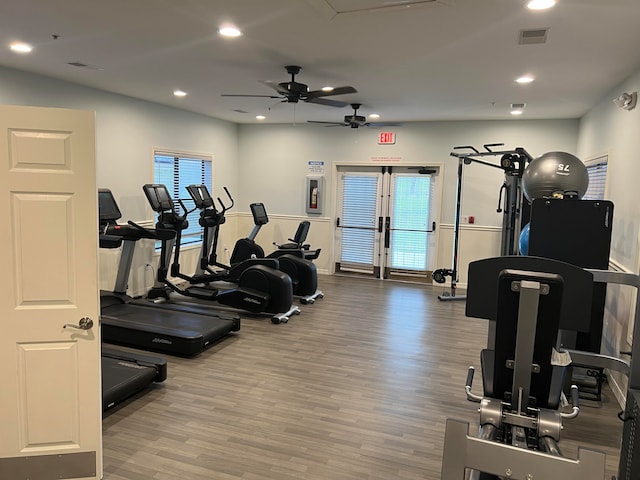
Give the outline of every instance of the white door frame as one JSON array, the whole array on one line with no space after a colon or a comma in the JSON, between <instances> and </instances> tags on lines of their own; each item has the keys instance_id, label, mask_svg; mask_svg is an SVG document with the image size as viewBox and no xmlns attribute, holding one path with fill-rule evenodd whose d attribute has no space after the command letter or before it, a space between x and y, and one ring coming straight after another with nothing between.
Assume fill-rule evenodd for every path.
<instances>
[{"instance_id":1,"label":"white door frame","mask_svg":"<svg viewBox=\"0 0 640 480\"><path fill-rule=\"evenodd\" d=\"M438 175L436 176L435 185L437 189L434 198L438 202L433 211L436 224L436 230L433 235L434 241L433 247L437 258L442 204L444 194L445 162L439 161L430 161L426 160L423 162L399 162L367 161L363 162L345 161L337 161L332 163L331 192L331 212L333 220L332 235L332 241L330 247L330 256L329 273L332 274L336 273L335 266L337 253L335 248L337 231L336 220L340 213L338 210L338 203L336 199L339 184L338 167L381 167L386 166L407 168L408 167L432 167L440 169Z\"/></svg>"}]
</instances>

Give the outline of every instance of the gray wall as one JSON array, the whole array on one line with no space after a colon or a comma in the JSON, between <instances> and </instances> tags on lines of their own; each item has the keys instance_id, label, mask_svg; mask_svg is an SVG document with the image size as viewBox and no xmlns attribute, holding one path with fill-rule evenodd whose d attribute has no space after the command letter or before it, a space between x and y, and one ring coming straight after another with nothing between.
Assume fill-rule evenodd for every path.
<instances>
[{"instance_id":1,"label":"gray wall","mask_svg":"<svg viewBox=\"0 0 640 480\"><path fill-rule=\"evenodd\" d=\"M0 67L0 103L5 104L58 107L92 110L96 112L97 175L99 187L110 188L118 200L124 219L149 220L153 218L141 189L142 185L153 181L153 165L152 148L156 147L212 154L214 158L214 188L220 188L222 184L237 190L238 143L237 126L231 123L136 99L76 85L71 83Z\"/></svg>"},{"instance_id":2,"label":"gray wall","mask_svg":"<svg viewBox=\"0 0 640 480\"><path fill-rule=\"evenodd\" d=\"M578 154L582 159L609 153L608 184L608 198L614 202L614 223L611 256L627 268L635 271L638 251L638 234L640 227L640 209L637 195L640 178L640 106L630 112L620 109L611 101L623 92L640 91L640 71L637 71L621 84L605 94L600 102L581 119L578 144Z\"/></svg>"},{"instance_id":3,"label":"gray wall","mask_svg":"<svg viewBox=\"0 0 640 480\"><path fill-rule=\"evenodd\" d=\"M610 257L615 267L621 270L640 274L640 211L637 193L640 179L640 107L630 111L621 110L613 104L612 99L617 97L623 92L640 91L640 69L619 85L605 94L600 101L581 119L578 142L578 155L584 159L606 154L609 158L607 188L607 198L614 202L614 216ZM633 329L633 321L635 293L631 287L610 286L607 289L607 298L603 333L602 352L619 357L621 351L630 351ZM610 375L610 383L622 405L626 393L627 379L621 375L614 372Z\"/></svg>"},{"instance_id":4,"label":"gray wall","mask_svg":"<svg viewBox=\"0 0 640 480\"><path fill-rule=\"evenodd\" d=\"M578 127L578 120L529 121L525 120L474 122L435 122L413 123L394 129L397 134L396 145L380 146L376 143L378 129L327 128L310 124L286 125L237 125L177 109L89 88L50 78L0 67L0 103L47 106L96 110L97 123L97 168L99 185L113 190L126 218L141 220L153 218L141 192L141 184L152 181L152 147L211 153L214 157L214 191L219 191L223 185L228 186L237 201L236 212L248 211L248 204L254 201L264 201L271 214L304 216L304 179L307 174L307 161L324 160L326 171L324 215L330 215L330 170L333 162L369 162L373 156L401 157L403 163L420 164L437 163L445 165L442 223L452 223L455 207L456 161L448 155L453 146L504 142L506 147L524 146L534 157L550 150L564 150L576 154ZM498 190L503 181L501 171L475 165L465 169L463 215L476 215L476 222L482 225L499 226L502 218L496 212Z\"/></svg>"},{"instance_id":5,"label":"gray wall","mask_svg":"<svg viewBox=\"0 0 640 480\"><path fill-rule=\"evenodd\" d=\"M304 215L304 181L309 161L325 161L325 192L330 192L331 167L334 162L370 163L372 157L401 157L401 162L417 165L444 164L445 177L441 223L453 223L455 208L457 160L448 155L456 145L473 145L478 148L487 143L504 143L506 148L524 147L533 157L554 149L576 154L578 127L578 120L561 120L529 121L520 119L511 121L416 122L388 129L396 131L396 145L377 145L377 134L380 129L367 128L356 129L310 125L241 125L239 129L240 159L239 172L241 185L240 204L244 206L253 201L263 201L271 211L283 214ZM504 178L503 171L475 164L464 169L463 215L474 215L479 225L501 226L501 215L496 212L498 192ZM325 194L324 213L331 212L329 195Z\"/></svg>"}]
</instances>

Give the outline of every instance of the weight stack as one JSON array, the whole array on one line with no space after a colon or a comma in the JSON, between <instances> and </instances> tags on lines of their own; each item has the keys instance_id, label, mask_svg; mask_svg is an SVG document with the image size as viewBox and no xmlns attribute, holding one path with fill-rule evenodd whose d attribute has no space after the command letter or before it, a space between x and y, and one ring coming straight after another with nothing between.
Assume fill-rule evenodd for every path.
<instances>
[{"instance_id":1,"label":"weight stack","mask_svg":"<svg viewBox=\"0 0 640 480\"><path fill-rule=\"evenodd\" d=\"M627 401L625 411L622 444L620 455L618 480L636 480L640 478L640 390L633 389L629 389L627 393Z\"/></svg>"}]
</instances>

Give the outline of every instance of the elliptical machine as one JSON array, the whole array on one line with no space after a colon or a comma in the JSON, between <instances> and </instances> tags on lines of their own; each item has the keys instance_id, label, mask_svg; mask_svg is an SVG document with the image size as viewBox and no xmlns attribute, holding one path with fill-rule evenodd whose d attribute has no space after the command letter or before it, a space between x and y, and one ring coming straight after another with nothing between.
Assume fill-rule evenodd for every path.
<instances>
[{"instance_id":1,"label":"elliptical machine","mask_svg":"<svg viewBox=\"0 0 640 480\"><path fill-rule=\"evenodd\" d=\"M209 282L221 280L200 275L190 276L181 272L179 260L182 231L188 227L187 216L189 212L181 201L179 202L183 210L182 214L177 213L174 202L165 185L159 184L145 184L142 189L152 208L158 215L156 228L172 230L176 233L175 238L161 241L161 252L156 281L148 294L148 299L164 301L170 299L169 291L195 299L213 302L254 313L271 313L273 324L286 323L291 315L300 313L299 307L292 306L293 300L293 292L291 278L283 272L264 265L253 265L243 270L238 276L237 287L224 290L210 286ZM169 273L172 277L184 280L189 284L185 287L179 286L169 278ZM173 262L170 262L173 250Z\"/></svg>"},{"instance_id":2,"label":"elliptical machine","mask_svg":"<svg viewBox=\"0 0 640 480\"><path fill-rule=\"evenodd\" d=\"M229 266L218 261L217 252L219 233L219 227L226 222L225 212L234 206L234 202L226 186L224 189L231 202L228 207L218 198L221 209L217 209L206 185L200 184L193 184L185 187L194 203L196 209L200 210L199 224L203 229L203 237L199 262L192 279L199 280L206 282L222 280L232 282L237 282L242 272L251 266L262 265L278 270L280 265L276 258L248 258Z\"/></svg>"},{"instance_id":3,"label":"elliptical machine","mask_svg":"<svg viewBox=\"0 0 640 480\"><path fill-rule=\"evenodd\" d=\"M305 258L305 249L300 248L296 249L279 249L269 254L266 258L278 258L280 262L280 269L288 274L292 278L294 295L301 297L300 301L304 304L314 303L317 298L323 298L325 294L317 289L317 272L315 264ZM238 240L235 245L231 258L231 265L243 262L250 258L265 258L265 253L261 246L256 243L255 239L262 226L268 223L268 216L263 203L251 203L250 208L253 216L254 226L248 237Z\"/></svg>"},{"instance_id":4,"label":"elliptical machine","mask_svg":"<svg viewBox=\"0 0 640 480\"><path fill-rule=\"evenodd\" d=\"M206 186L201 184L191 184L186 188L200 214L199 223L204 229L203 238L199 264L194 277L204 279L209 278L234 279L240 273L252 265L263 264L279 270L287 274L291 278L294 295L299 297L302 304L313 304L316 298L323 298L324 293L317 291L317 273L315 265L304 257L309 251L303 248L294 248L280 249L265 257L264 250L253 241L261 225L269 222L263 205L261 210L254 206L263 204L255 204L251 206L255 226L249 238L239 240L236 244L232 253L230 266L225 265L217 260L217 249L219 233L219 226L225 223L225 212L234 207L234 201L226 187L224 189L231 203L227 207L218 196L219 210L215 207L215 203ZM311 254L317 258L318 251Z\"/></svg>"}]
</instances>

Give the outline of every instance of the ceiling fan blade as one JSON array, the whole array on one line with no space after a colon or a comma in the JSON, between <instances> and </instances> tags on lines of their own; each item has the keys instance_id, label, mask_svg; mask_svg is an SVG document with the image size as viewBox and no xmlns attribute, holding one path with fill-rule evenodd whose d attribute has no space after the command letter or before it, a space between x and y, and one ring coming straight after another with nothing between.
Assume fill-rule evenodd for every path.
<instances>
[{"instance_id":1,"label":"ceiling fan blade","mask_svg":"<svg viewBox=\"0 0 640 480\"><path fill-rule=\"evenodd\" d=\"M343 123L337 122L317 121L306 121L309 123L319 124L323 124L327 126L346 126L348 125Z\"/></svg>"},{"instance_id":2,"label":"ceiling fan blade","mask_svg":"<svg viewBox=\"0 0 640 480\"><path fill-rule=\"evenodd\" d=\"M378 127L382 127L403 126L403 123L393 122L368 122L367 121L366 126Z\"/></svg>"},{"instance_id":3,"label":"ceiling fan blade","mask_svg":"<svg viewBox=\"0 0 640 480\"><path fill-rule=\"evenodd\" d=\"M262 81L259 82L275 90L279 93L285 95L289 92L278 83L272 81L266 80Z\"/></svg>"},{"instance_id":4,"label":"ceiling fan blade","mask_svg":"<svg viewBox=\"0 0 640 480\"><path fill-rule=\"evenodd\" d=\"M226 97L244 97L265 98L272 98L277 99L281 98L280 96L268 95L263 95L243 94L221 94L221 96Z\"/></svg>"},{"instance_id":5,"label":"ceiling fan blade","mask_svg":"<svg viewBox=\"0 0 640 480\"><path fill-rule=\"evenodd\" d=\"M357 93L357 91L354 87L350 86L344 86L340 87L337 87L332 90L328 91L318 90L311 91L306 94L308 98L313 98L330 96L341 95L346 94Z\"/></svg>"},{"instance_id":6,"label":"ceiling fan blade","mask_svg":"<svg viewBox=\"0 0 640 480\"><path fill-rule=\"evenodd\" d=\"M347 105L347 103L339 101L327 99L319 97L315 97L311 98L308 98L304 99L305 102L324 105L327 106L337 107L339 108L343 107Z\"/></svg>"}]
</instances>

